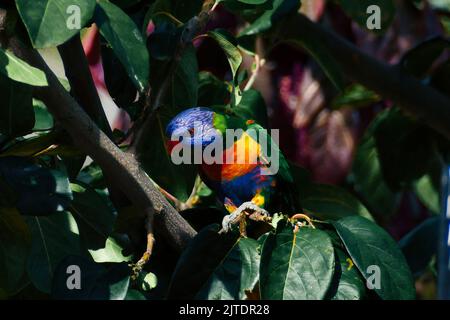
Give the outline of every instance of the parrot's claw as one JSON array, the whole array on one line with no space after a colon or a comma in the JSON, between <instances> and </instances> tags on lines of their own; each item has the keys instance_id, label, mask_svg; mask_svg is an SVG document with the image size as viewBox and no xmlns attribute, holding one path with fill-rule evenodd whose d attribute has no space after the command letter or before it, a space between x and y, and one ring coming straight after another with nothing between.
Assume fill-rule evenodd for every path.
<instances>
[{"instance_id":1,"label":"parrot's claw","mask_svg":"<svg viewBox=\"0 0 450 320\"><path fill-rule=\"evenodd\" d=\"M241 224L241 234L245 232L242 225L248 215L250 219L257 221L266 221L269 217L269 212L263 209L251 202L246 202L241 205L232 213L224 217L222 224L222 229L219 233L228 233L231 229L232 225L239 223Z\"/></svg>"}]
</instances>

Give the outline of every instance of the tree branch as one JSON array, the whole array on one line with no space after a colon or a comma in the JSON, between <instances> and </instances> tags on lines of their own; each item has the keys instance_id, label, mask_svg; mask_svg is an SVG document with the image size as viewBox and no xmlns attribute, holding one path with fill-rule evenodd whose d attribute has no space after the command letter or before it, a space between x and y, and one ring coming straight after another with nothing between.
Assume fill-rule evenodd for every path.
<instances>
[{"instance_id":1,"label":"tree branch","mask_svg":"<svg viewBox=\"0 0 450 320\"><path fill-rule=\"evenodd\" d=\"M310 39L311 35L332 55L340 66L343 73L351 79L374 91L384 98L391 99L405 111L413 115L426 124L437 131L450 140L450 99L435 89L422 83L417 79L404 73L399 66L392 66L372 58L349 42L302 15L299 14L293 17L293 21L288 21L289 27L286 31L287 35L282 39L288 41L300 41Z\"/></svg>"},{"instance_id":2,"label":"tree branch","mask_svg":"<svg viewBox=\"0 0 450 320\"><path fill-rule=\"evenodd\" d=\"M149 217L155 212L155 223L160 235L179 253L195 235L195 231L167 201L155 187L147 175L140 167L134 156L121 151L98 127L64 88L42 58L36 51L25 46L18 39L12 38L7 41L9 49L13 51L15 55L32 65L44 71L47 77L49 87L35 87L35 96L44 102L49 110L55 118L70 135L77 146L96 161L102 169L111 179L114 186L122 190L134 205Z\"/></svg>"}]
</instances>

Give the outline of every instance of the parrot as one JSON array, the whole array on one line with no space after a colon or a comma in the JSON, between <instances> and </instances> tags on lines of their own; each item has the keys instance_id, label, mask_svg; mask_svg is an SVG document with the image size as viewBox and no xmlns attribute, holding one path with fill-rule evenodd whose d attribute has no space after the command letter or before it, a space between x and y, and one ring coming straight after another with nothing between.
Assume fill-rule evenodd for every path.
<instances>
[{"instance_id":1,"label":"parrot","mask_svg":"<svg viewBox=\"0 0 450 320\"><path fill-rule=\"evenodd\" d=\"M194 107L183 111L174 117L168 124L166 128L167 148L170 155L179 143L184 147L192 148L197 147L203 150L220 138L222 142L222 161L218 163L206 163L203 159L198 166L199 174L202 181L215 193L230 215L226 216L222 223L222 230L226 231L242 217L242 213L249 211L259 213L262 217L270 216L270 212L291 212L298 208L295 186L288 162L268 133L264 128L253 120L245 120L233 114L216 112L212 109L207 107ZM278 156L278 172L269 172L270 164L267 153L270 150ZM240 129L241 134L231 141L225 141L227 129L235 130ZM245 150L245 158L240 157L241 161L237 161L237 150ZM267 145L265 149L261 146L261 141L265 141ZM226 158L235 160L227 163ZM178 140L171 137L182 136ZM255 131L260 135L255 137Z\"/></svg>"}]
</instances>

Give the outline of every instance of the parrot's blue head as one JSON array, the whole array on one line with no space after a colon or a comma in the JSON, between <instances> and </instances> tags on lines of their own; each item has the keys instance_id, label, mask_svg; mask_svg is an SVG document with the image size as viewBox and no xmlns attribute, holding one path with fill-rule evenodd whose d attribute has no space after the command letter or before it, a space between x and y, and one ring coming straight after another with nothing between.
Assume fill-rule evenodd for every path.
<instances>
[{"instance_id":1,"label":"parrot's blue head","mask_svg":"<svg viewBox=\"0 0 450 320\"><path fill-rule=\"evenodd\" d=\"M166 131L166 135L169 141L168 145L170 153L174 146L180 143L188 147L199 146L205 147L214 141L221 133L214 127L214 118L215 114L211 109L204 107L196 107L185 110L173 118L167 126Z\"/></svg>"}]
</instances>

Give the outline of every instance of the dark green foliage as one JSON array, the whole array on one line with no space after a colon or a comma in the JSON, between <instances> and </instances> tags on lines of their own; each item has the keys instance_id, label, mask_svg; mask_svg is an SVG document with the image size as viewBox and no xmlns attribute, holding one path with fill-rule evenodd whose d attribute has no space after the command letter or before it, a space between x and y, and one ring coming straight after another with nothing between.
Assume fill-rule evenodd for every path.
<instances>
[{"instance_id":1,"label":"dark green foliage","mask_svg":"<svg viewBox=\"0 0 450 320\"><path fill-rule=\"evenodd\" d=\"M413 276L418 277L431 265L436 254L438 218L430 218L411 231L397 244L381 226L397 212L402 195L407 192L415 195L430 213L440 212L440 173L448 143L417 119L405 114L397 107L387 108L378 113L357 147L350 178L340 186L315 183L305 169L296 166L283 163L284 175L292 177L298 192L293 195L301 204L302 212L313 218L311 223L287 217L291 212L272 213L271 224L249 223L248 238L236 231L219 233L221 220L227 212L211 190L198 179L195 166L174 166L167 151L166 125L177 113L195 106L211 107L218 113L235 116L238 123L270 129L270 114L278 113L275 101L265 101L266 94L250 87L260 76L248 62L257 54L265 60L264 71L275 76L268 85L275 87L278 65L270 62L272 50L282 42L293 44L314 59L339 91L328 107L335 112L358 110L382 102L385 98L357 83L349 83L339 64L339 57L335 57L315 34L298 27L296 18L302 2L297 0L219 0L211 2L239 22L237 28L209 25L207 30L191 29L207 12L201 12L205 1L152 0L16 0L11 9L19 20L7 29L34 48L56 47L85 32L67 27L67 6L76 4L81 10L80 29L96 24L100 35L101 57L105 85L115 103L129 114L132 120L130 132L115 131L113 140L124 151L133 151L148 177L198 233L180 255L161 235L159 219L155 226L156 243L153 254L139 277L132 279L130 264L138 261L145 249L145 212L139 210L115 188L111 187L114 177L104 175L101 166L86 155L66 129L49 104L43 103L39 88L49 86L45 74L17 57L3 46L0 50L0 298L37 298L99 300L192 299L315 299L338 300L369 299L415 299ZM403 57L398 68L450 95L450 65L448 60L441 63L443 52L448 49L448 40L435 38L418 45ZM334 3L361 26L365 26L367 4L377 4L383 9L381 33L390 26L396 10L391 0L368 1L340 0ZM226 70L214 73L204 69L200 47L205 39L223 52ZM73 265L81 269L81 290L70 290L68 285ZM372 290L367 287L373 265L379 268L382 287ZM140 144L128 146L139 133L143 133ZM265 52L257 52L257 40L266 45Z\"/></svg>"}]
</instances>

